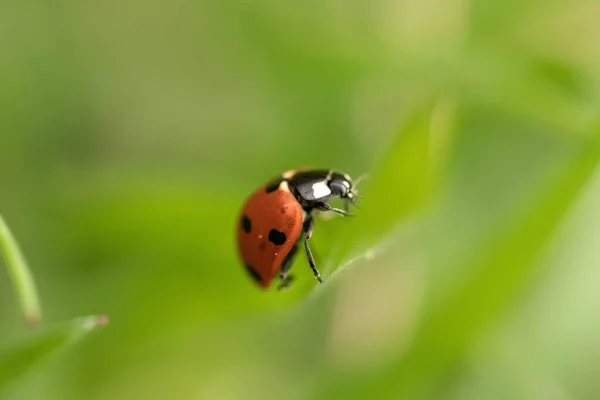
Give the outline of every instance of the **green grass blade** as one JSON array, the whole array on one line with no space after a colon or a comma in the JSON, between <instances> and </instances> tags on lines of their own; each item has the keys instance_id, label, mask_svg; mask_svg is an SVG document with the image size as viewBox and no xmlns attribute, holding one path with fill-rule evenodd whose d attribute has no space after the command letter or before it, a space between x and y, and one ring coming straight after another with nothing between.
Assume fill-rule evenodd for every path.
<instances>
[{"instance_id":1,"label":"green grass blade","mask_svg":"<svg viewBox=\"0 0 600 400\"><path fill-rule=\"evenodd\" d=\"M76 342L86 336L86 335L107 323L107 318L104 316L90 316L77 319L41 334L23 343L0 350L0 392L9 384L15 381L24 375L50 356Z\"/></svg>"},{"instance_id":2,"label":"green grass blade","mask_svg":"<svg viewBox=\"0 0 600 400\"><path fill-rule=\"evenodd\" d=\"M15 239L1 215L0 216L0 252L3 256L10 276L21 306L22 313L26 321L30 325L37 325L41 319L42 313L34 280L27 263Z\"/></svg>"}]
</instances>

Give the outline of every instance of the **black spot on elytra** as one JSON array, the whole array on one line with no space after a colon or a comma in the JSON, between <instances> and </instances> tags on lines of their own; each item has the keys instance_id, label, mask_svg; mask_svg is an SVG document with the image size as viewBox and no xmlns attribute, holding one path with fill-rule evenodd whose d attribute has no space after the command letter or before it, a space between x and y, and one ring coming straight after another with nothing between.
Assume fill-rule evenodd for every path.
<instances>
[{"instance_id":1,"label":"black spot on elytra","mask_svg":"<svg viewBox=\"0 0 600 400\"><path fill-rule=\"evenodd\" d=\"M250 276L254 281L259 282L261 281L261 277L259 273L251 266L250 265L246 265L246 269Z\"/></svg>"},{"instance_id":2,"label":"black spot on elytra","mask_svg":"<svg viewBox=\"0 0 600 400\"><path fill-rule=\"evenodd\" d=\"M276 245L282 245L286 242L287 238L285 234L285 233L278 231L275 229L271 229L269 233L269 238L268 236L269 241Z\"/></svg>"},{"instance_id":3,"label":"black spot on elytra","mask_svg":"<svg viewBox=\"0 0 600 400\"><path fill-rule=\"evenodd\" d=\"M251 220L245 215L244 214L241 220L241 226L244 231L244 232L249 233L251 230L251 225L252 227Z\"/></svg>"},{"instance_id":4,"label":"black spot on elytra","mask_svg":"<svg viewBox=\"0 0 600 400\"><path fill-rule=\"evenodd\" d=\"M271 193L277 190L282 182L283 182L283 177L282 179L281 177L274 180L266 185L265 190L267 193Z\"/></svg>"}]
</instances>

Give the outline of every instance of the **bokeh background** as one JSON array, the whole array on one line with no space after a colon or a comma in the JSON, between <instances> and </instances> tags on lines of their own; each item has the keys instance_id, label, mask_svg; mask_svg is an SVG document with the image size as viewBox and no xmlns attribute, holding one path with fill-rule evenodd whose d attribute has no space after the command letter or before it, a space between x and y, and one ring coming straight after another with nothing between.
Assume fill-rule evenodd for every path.
<instances>
[{"instance_id":1,"label":"bokeh background","mask_svg":"<svg viewBox=\"0 0 600 400\"><path fill-rule=\"evenodd\" d=\"M600 246L600 198L598 106L600 81L600 3L594 0L468 1L464 0L284 1L215 0L193 1L4 1L0 6L0 211L17 237L35 273L45 314L44 327L87 314L108 314L111 324L11 385L6 398L23 400L431 398L440 399L597 399L600 395ZM317 288L304 258L295 263L296 285L288 293L260 292L239 267L233 232L244 197L277 173L302 165L341 169L355 176L367 172L372 176L363 185L363 205L354 219L318 219L313 245L327 284ZM22 324L9 279L0 277L0 343L12 343L30 334Z\"/></svg>"}]
</instances>

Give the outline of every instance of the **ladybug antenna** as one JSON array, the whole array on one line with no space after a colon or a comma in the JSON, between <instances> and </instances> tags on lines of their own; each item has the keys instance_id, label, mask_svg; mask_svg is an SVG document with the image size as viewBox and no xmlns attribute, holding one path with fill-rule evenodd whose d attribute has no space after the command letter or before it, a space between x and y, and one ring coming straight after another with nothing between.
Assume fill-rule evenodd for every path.
<instances>
[{"instance_id":1,"label":"ladybug antenna","mask_svg":"<svg viewBox=\"0 0 600 400\"><path fill-rule=\"evenodd\" d=\"M357 187L360 182L363 181L369 178L369 175L366 173L364 173L358 177L354 180L354 187Z\"/></svg>"},{"instance_id":2,"label":"ladybug antenna","mask_svg":"<svg viewBox=\"0 0 600 400\"><path fill-rule=\"evenodd\" d=\"M354 207L359 208L360 202L364 197L354 193L354 195L350 198L351 202Z\"/></svg>"}]
</instances>

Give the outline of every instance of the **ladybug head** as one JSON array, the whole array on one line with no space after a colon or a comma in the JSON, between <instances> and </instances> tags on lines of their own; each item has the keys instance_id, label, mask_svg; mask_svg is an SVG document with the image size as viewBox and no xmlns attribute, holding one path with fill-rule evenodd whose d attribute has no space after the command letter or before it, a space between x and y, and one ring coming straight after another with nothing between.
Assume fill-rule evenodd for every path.
<instances>
[{"instance_id":1,"label":"ladybug head","mask_svg":"<svg viewBox=\"0 0 600 400\"><path fill-rule=\"evenodd\" d=\"M358 184L368 176L362 174L360 177L353 181L349 175L342 173L335 172L331 177L328 185L333 195L347 200L353 204L353 205L357 206L360 198L358 194L357 187Z\"/></svg>"}]
</instances>

